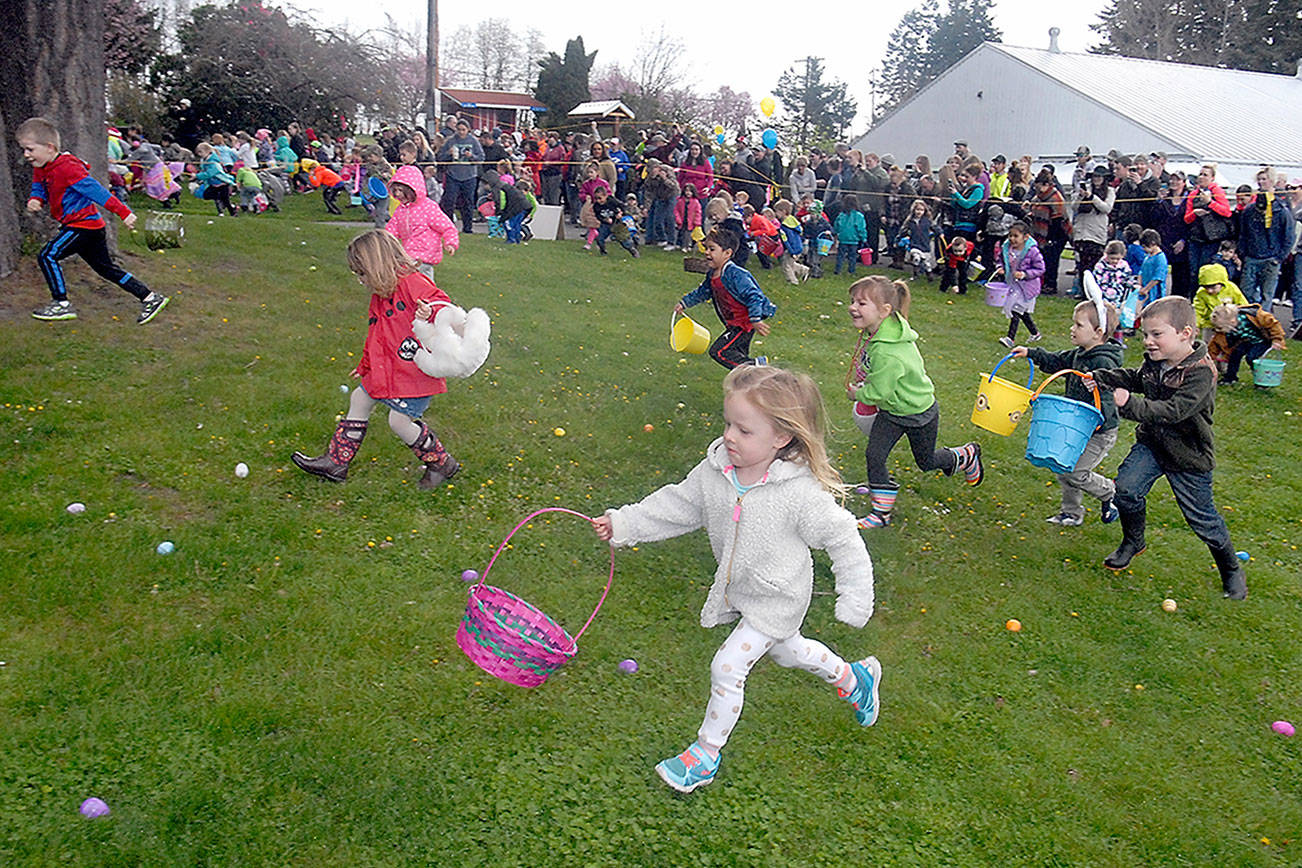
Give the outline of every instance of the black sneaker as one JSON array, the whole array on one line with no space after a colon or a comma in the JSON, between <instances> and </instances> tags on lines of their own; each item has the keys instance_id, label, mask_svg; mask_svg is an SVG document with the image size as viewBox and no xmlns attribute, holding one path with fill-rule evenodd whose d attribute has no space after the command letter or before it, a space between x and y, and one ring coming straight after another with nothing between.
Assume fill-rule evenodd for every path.
<instances>
[{"instance_id":1,"label":"black sneaker","mask_svg":"<svg viewBox=\"0 0 1302 868\"><path fill-rule=\"evenodd\" d=\"M157 293L152 293L151 296L146 298L142 303L142 307L136 323L142 325L151 321L169 302L169 297L163 296Z\"/></svg>"},{"instance_id":2,"label":"black sneaker","mask_svg":"<svg viewBox=\"0 0 1302 868\"><path fill-rule=\"evenodd\" d=\"M1100 518L1102 523L1107 524L1115 522L1119 517L1120 513L1113 501L1109 499L1101 502L1100 511Z\"/></svg>"},{"instance_id":3,"label":"black sneaker","mask_svg":"<svg viewBox=\"0 0 1302 868\"><path fill-rule=\"evenodd\" d=\"M32 312L32 316L38 320L49 321L69 320L77 318L77 314L67 299L53 300Z\"/></svg>"}]
</instances>

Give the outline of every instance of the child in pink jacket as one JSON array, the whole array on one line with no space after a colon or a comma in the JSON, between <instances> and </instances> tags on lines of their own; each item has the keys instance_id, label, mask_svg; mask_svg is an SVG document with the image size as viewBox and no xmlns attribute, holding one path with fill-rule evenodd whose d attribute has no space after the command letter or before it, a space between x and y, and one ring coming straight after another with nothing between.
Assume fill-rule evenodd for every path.
<instances>
[{"instance_id":1,"label":"child in pink jacket","mask_svg":"<svg viewBox=\"0 0 1302 868\"><path fill-rule=\"evenodd\" d=\"M386 228L399 239L406 253L419 263L421 272L432 278L434 265L440 264L445 253L449 255L459 248L459 233L439 204L428 198L424 178L418 166L408 165L398 168L389 183L390 195L400 203L391 216Z\"/></svg>"},{"instance_id":2,"label":"child in pink jacket","mask_svg":"<svg viewBox=\"0 0 1302 868\"><path fill-rule=\"evenodd\" d=\"M678 199L675 205L675 220L678 230L679 247L685 252L690 251L693 245L692 236L693 230L702 227L702 205L694 185L689 183L682 187L682 194Z\"/></svg>"}]
</instances>

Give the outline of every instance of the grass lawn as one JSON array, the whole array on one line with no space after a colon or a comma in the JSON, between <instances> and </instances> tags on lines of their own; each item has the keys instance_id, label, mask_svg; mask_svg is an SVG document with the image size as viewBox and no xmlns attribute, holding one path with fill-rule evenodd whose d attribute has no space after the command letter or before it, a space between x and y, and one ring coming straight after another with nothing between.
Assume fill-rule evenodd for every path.
<instances>
[{"instance_id":1,"label":"grass lawn","mask_svg":"<svg viewBox=\"0 0 1302 868\"><path fill-rule=\"evenodd\" d=\"M1057 484L1023 459L1024 429L1002 439L969 423L977 376L1000 358L1004 320L977 295L946 297L918 284L912 320L941 402L943 443L982 442L988 475L979 489L914 469L902 444L893 455L902 487L897 525L868 537L877 570L877 614L861 632L834 621L831 571L821 554L806 630L852 659L874 652L884 663L881 721L865 731L829 688L807 675L760 663L716 783L684 799L668 791L651 767L693 740L708 690L708 661L727 629L702 630L696 619L715 565L703 533L619 553L611 596L564 671L532 692L500 682L473 667L453 642L467 594L461 570L483 567L497 542L529 511L554 504L594 514L681 478L719 432L721 367L667 348L669 308L694 282L673 254L587 256L576 241L511 248L475 235L439 271L439 284L464 306L483 306L494 318L494 350L484 370L435 400L427 417L465 468L449 489L420 492L420 467L378 416L347 483L337 487L302 474L288 460L294 448L318 455L346 401L340 392L363 341L367 295L346 270L342 251L356 228L326 221L319 197L293 197L282 216L210 220L209 205L188 198L185 247L153 254L124 236L129 267L174 301L150 326L135 326L136 302L75 266L71 296L82 318L48 325L27 316L47 296L32 263L8 286L0 317L0 543L0 863L7 865L992 865L1302 864L1302 743L1271 732L1273 719L1302 720L1300 363L1291 359L1281 389L1227 388L1219 392L1217 493L1238 547L1251 553L1247 602L1224 602L1208 552L1185 527L1164 482L1154 488L1148 551L1119 576L1099 566L1120 536L1116 526L1051 527ZM819 379L837 424L832 451L848 482L864 481L862 445L840 388L854 336L844 312L845 276L786 287L776 271L759 274L780 313L756 350ZM563 515L522 529L491 573L494 583L524 596L574 631L593 607L605 578L605 551L582 521ZM1037 312L1051 348L1065 348L1070 302L1046 297ZM112 817L86 821L76 809L90 795L108 801ZM1134 440L1126 422L1109 472ZM624 657L640 662L635 676L617 671Z\"/></svg>"}]
</instances>

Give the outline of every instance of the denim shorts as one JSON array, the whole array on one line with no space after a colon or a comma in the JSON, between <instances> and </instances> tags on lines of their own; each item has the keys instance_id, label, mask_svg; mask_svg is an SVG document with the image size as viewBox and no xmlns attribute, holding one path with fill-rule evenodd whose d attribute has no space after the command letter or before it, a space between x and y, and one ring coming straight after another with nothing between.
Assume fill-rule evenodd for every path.
<instances>
[{"instance_id":1,"label":"denim shorts","mask_svg":"<svg viewBox=\"0 0 1302 868\"><path fill-rule=\"evenodd\" d=\"M391 409L415 419L419 419L427 409L432 400L432 395L418 397L396 398L379 398L374 400L387 406ZM359 386L364 392L366 388Z\"/></svg>"}]
</instances>

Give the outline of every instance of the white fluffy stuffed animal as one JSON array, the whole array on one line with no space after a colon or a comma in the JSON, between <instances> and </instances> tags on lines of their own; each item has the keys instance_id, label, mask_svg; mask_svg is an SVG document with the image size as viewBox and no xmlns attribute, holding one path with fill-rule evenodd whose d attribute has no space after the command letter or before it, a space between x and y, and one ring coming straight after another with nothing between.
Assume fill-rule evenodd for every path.
<instances>
[{"instance_id":1,"label":"white fluffy stuffed animal","mask_svg":"<svg viewBox=\"0 0 1302 868\"><path fill-rule=\"evenodd\" d=\"M482 366L490 351L490 321L486 312L476 307L467 311L455 305L444 304L434 308L432 316L421 316L424 306L418 309L412 326L414 335L421 345L414 358L418 367L429 376L464 378L469 377Z\"/></svg>"}]
</instances>

